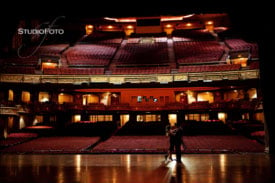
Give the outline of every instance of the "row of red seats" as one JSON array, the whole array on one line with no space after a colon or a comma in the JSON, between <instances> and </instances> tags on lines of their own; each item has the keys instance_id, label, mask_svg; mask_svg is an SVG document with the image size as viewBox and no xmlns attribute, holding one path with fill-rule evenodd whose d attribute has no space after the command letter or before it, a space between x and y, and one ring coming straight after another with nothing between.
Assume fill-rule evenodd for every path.
<instances>
[{"instance_id":1,"label":"row of red seats","mask_svg":"<svg viewBox=\"0 0 275 183\"><path fill-rule=\"evenodd\" d=\"M2 70L1 72L9 74L35 74L35 67L29 66L7 66L4 68L0 70Z\"/></svg>"},{"instance_id":2,"label":"row of red seats","mask_svg":"<svg viewBox=\"0 0 275 183\"><path fill-rule=\"evenodd\" d=\"M224 53L224 50L222 46L216 41L185 41L183 42L174 42L174 49L177 62L181 64L188 63L192 64L193 63L200 63L218 61L220 60Z\"/></svg>"},{"instance_id":3,"label":"row of red seats","mask_svg":"<svg viewBox=\"0 0 275 183\"><path fill-rule=\"evenodd\" d=\"M110 63L110 59L98 58L90 58L84 55L80 55L78 56L68 56L67 59L68 64L74 66L82 65L83 66L106 66Z\"/></svg>"},{"instance_id":4,"label":"row of red seats","mask_svg":"<svg viewBox=\"0 0 275 183\"><path fill-rule=\"evenodd\" d=\"M38 63L39 59L41 55L58 56L60 56L63 50L64 51L69 45L67 44L56 44L52 45L45 45L37 47L33 47L25 48L19 51L19 55L14 55L16 56L5 59L5 62L9 65L25 65L23 66L29 65L36 66Z\"/></svg>"},{"instance_id":5,"label":"row of red seats","mask_svg":"<svg viewBox=\"0 0 275 183\"><path fill-rule=\"evenodd\" d=\"M250 48L249 44L245 41L241 39L227 39L224 41L225 43L231 50L236 51L249 50Z\"/></svg>"},{"instance_id":6,"label":"row of red seats","mask_svg":"<svg viewBox=\"0 0 275 183\"><path fill-rule=\"evenodd\" d=\"M50 55L55 56L59 55L65 50L69 47L69 44L52 44L48 45L35 46L19 49L20 55L24 56L28 56L33 55L39 57L41 55Z\"/></svg>"},{"instance_id":7,"label":"row of red seats","mask_svg":"<svg viewBox=\"0 0 275 183\"><path fill-rule=\"evenodd\" d=\"M109 46L103 45L76 45L76 46L69 48L64 54L66 58L69 65L108 65L114 55L116 51L117 47L108 45Z\"/></svg>"},{"instance_id":8,"label":"row of red seats","mask_svg":"<svg viewBox=\"0 0 275 183\"><path fill-rule=\"evenodd\" d=\"M97 153L166 153L169 146L169 137L164 135L136 135L130 134L126 136L113 136L107 140L103 142L98 144L97 146L92 149L92 152Z\"/></svg>"},{"instance_id":9,"label":"row of red seats","mask_svg":"<svg viewBox=\"0 0 275 183\"><path fill-rule=\"evenodd\" d=\"M112 74L157 74L166 73L170 73L170 67L126 67L122 68L115 68L111 70Z\"/></svg>"},{"instance_id":10,"label":"row of red seats","mask_svg":"<svg viewBox=\"0 0 275 183\"><path fill-rule=\"evenodd\" d=\"M116 47L108 45L104 45L86 44L78 44L74 46L69 48L65 53L65 55L71 54L72 55L76 54L76 55L80 54L97 55L113 55L116 50Z\"/></svg>"},{"instance_id":11,"label":"row of red seats","mask_svg":"<svg viewBox=\"0 0 275 183\"><path fill-rule=\"evenodd\" d=\"M227 71L238 70L242 67L241 66L240 64L218 64L216 65L200 65L184 66L180 66L178 70L178 72L182 72L186 73L193 72L212 72Z\"/></svg>"},{"instance_id":12,"label":"row of red seats","mask_svg":"<svg viewBox=\"0 0 275 183\"><path fill-rule=\"evenodd\" d=\"M99 44L103 44L116 46L120 45L123 39L121 38L115 38L111 39L107 39L96 41L93 43Z\"/></svg>"},{"instance_id":13,"label":"row of red seats","mask_svg":"<svg viewBox=\"0 0 275 183\"><path fill-rule=\"evenodd\" d=\"M230 48L231 51L242 51L246 50L250 51L252 59L253 58L257 58L259 57L258 52L258 45L255 43L249 43L245 41L242 39L227 39L224 41L226 45Z\"/></svg>"},{"instance_id":14,"label":"row of red seats","mask_svg":"<svg viewBox=\"0 0 275 183\"><path fill-rule=\"evenodd\" d=\"M219 52L221 53L210 53L198 54L191 56L184 57L180 58L177 59L177 63L182 64L194 64L203 63L201 64L206 63L219 63L223 55L223 52Z\"/></svg>"},{"instance_id":15,"label":"row of red seats","mask_svg":"<svg viewBox=\"0 0 275 183\"><path fill-rule=\"evenodd\" d=\"M43 73L45 74L52 75L63 75L61 74L68 75L97 75L104 74L104 68L57 68L55 69L44 69Z\"/></svg>"},{"instance_id":16,"label":"row of red seats","mask_svg":"<svg viewBox=\"0 0 275 183\"><path fill-rule=\"evenodd\" d=\"M251 62L249 65L249 69L259 69L260 65L261 64L257 61L253 61L255 62Z\"/></svg>"},{"instance_id":17,"label":"row of red seats","mask_svg":"<svg viewBox=\"0 0 275 183\"><path fill-rule=\"evenodd\" d=\"M3 148L3 152L11 152L20 153L24 152L33 153L45 153L64 152L71 151L77 153L82 151L89 147L95 143L99 140L99 137L61 137L55 136L57 137L41 137L21 144L4 149Z\"/></svg>"},{"instance_id":18,"label":"row of red seats","mask_svg":"<svg viewBox=\"0 0 275 183\"><path fill-rule=\"evenodd\" d=\"M197 40L215 40L215 38L208 30L204 29L198 29L194 30L190 29L186 29L184 30L175 30L172 32L172 36L175 37L183 37L188 39Z\"/></svg>"},{"instance_id":19,"label":"row of red seats","mask_svg":"<svg viewBox=\"0 0 275 183\"><path fill-rule=\"evenodd\" d=\"M221 153L228 152L233 153L246 152L244 153L253 152L264 152L264 146L252 140L240 135L222 134L222 133L215 135L208 133L211 135L196 135L184 136L183 138L184 142L187 147L186 151L184 152L197 153ZM218 128L217 131L213 130L213 133L218 132Z\"/></svg>"},{"instance_id":20,"label":"row of red seats","mask_svg":"<svg viewBox=\"0 0 275 183\"><path fill-rule=\"evenodd\" d=\"M200 53L219 52L224 51L224 48L216 41L185 41L181 42L174 42L174 46L175 54L179 56L188 56L189 54L193 55L194 54Z\"/></svg>"},{"instance_id":21,"label":"row of red seats","mask_svg":"<svg viewBox=\"0 0 275 183\"><path fill-rule=\"evenodd\" d=\"M35 133L28 133L20 132L18 133L13 133L9 134L7 138L5 139L0 139L0 149L5 148L16 145L20 144L33 139L37 137L38 135Z\"/></svg>"},{"instance_id":22,"label":"row of red seats","mask_svg":"<svg viewBox=\"0 0 275 183\"><path fill-rule=\"evenodd\" d=\"M63 51L69 47L69 44L56 44L54 45L46 45L39 47L38 52L41 55L47 55L56 56L60 56Z\"/></svg>"},{"instance_id":23,"label":"row of red seats","mask_svg":"<svg viewBox=\"0 0 275 183\"><path fill-rule=\"evenodd\" d=\"M113 61L118 65L125 64L151 64L168 63L169 61L168 52L168 48L167 43L150 43L148 44L144 43L142 44L127 44L123 47L118 50L118 59Z\"/></svg>"},{"instance_id":24,"label":"row of red seats","mask_svg":"<svg viewBox=\"0 0 275 183\"><path fill-rule=\"evenodd\" d=\"M217 65L198 65L180 66L178 70L179 73L202 72L212 72L227 71L238 70L241 68L240 64L219 64ZM153 74L170 73L171 68L169 67L123 67L119 68L115 68L110 70L112 75L113 74ZM104 68L57 68L55 69L44 69L43 73L51 75L51 74L55 75L62 74L83 75L98 74L104 74ZM35 67L19 66L10 66L5 68L4 68L2 72L6 73L10 73L17 74L17 73L24 74L35 74ZM259 66L258 64L253 62L254 64L251 65L250 69L256 68ZM100 63L94 63L94 65L98 65Z\"/></svg>"},{"instance_id":25,"label":"row of red seats","mask_svg":"<svg viewBox=\"0 0 275 183\"><path fill-rule=\"evenodd\" d=\"M5 59L5 63L7 63L9 65L17 65L32 66L36 66L38 63L39 57L35 55L34 56L18 57L19 56L12 57Z\"/></svg>"}]
</instances>

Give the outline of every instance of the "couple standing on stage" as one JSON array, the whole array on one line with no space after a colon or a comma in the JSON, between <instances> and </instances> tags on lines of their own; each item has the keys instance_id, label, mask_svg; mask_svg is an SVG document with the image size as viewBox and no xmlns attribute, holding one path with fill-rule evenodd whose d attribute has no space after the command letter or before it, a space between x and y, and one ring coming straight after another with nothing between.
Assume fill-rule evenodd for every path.
<instances>
[{"instance_id":1,"label":"couple standing on stage","mask_svg":"<svg viewBox=\"0 0 275 183\"><path fill-rule=\"evenodd\" d=\"M166 127L166 133L169 137L170 145L168 151L169 152L165 155L165 159L173 160L172 157L172 153L175 152L176 154L176 161L179 163L181 163L181 146L182 144L184 148L186 148L183 142L182 138L183 134L183 130L181 126L177 123L173 126L172 127L169 123Z\"/></svg>"}]
</instances>

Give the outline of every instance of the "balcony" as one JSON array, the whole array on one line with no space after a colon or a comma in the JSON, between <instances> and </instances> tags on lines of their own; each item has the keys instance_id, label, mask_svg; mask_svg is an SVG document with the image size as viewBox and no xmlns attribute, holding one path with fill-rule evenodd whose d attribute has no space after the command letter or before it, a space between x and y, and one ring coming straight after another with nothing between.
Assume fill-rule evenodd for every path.
<instances>
[{"instance_id":1,"label":"balcony","mask_svg":"<svg viewBox=\"0 0 275 183\"><path fill-rule=\"evenodd\" d=\"M28 106L24 106L24 111L22 111L22 107L15 106L13 107L1 106L1 114L8 115L17 115L22 112L35 113L44 113L67 112L80 112L84 110L89 112L96 111L160 111L164 110L173 111L177 110L196 111L210 111L208 110L217 111L240 110L244 111L255 110L258 103L259 102L255 100L251 101L245 100L241 100L237 101L223 101L211 103L207 101L202 101L194 102L190 104L186 104L177 102L166 103L165 105L161 104L147 104L131 105L128 103L122 103L110 105L107 106L101 103L93 103L86 105L71 103L58 104L54 103L38 103L28 104Z\"/></svg>"},{"instance_id":2,"label":"balcony","mask_svg":"<svg viewBox=\"0 0 275 183\"><path fill-rule=\"evenodd\" d=\"M221 81L225 79L228 80L236 80L255 79L259 79L259 69L252 69L250 70L244 70L224 71L202 72L186 73L156 74L150 74L116 75L106 75L102 74L92 75L50 75L28 74L0 74L0 81L4 83L31 83L42 84L46 83L59 84L77 84L90 82L91 83L102 83L102 82L111 84L136 83L139 81L143 83L159 82L164 83L185 81L186 82L193 82L205 80L210 81Z\"/></svg>"}]
</instances>

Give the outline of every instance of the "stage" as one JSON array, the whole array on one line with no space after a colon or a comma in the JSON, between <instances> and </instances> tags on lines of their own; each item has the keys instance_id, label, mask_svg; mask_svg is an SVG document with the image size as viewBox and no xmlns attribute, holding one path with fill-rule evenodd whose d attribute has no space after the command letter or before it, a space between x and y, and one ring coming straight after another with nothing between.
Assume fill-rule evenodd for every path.
<instances>
[{"instance_id":1,"label":"stage","mask_svg":"<svg viewBox=\"0 0 275 183\"><path fill-rule=\"evenodd\" d=\"M0 155L0 182L7 183L176 183L269 183L274 182L275 179L273 175L275 162L274 156L263 153L243 153L241 154L183 154L182 159L182 164L177 164L176 161L164 161L164 154L50 154L4 154Z\"/></svg>"}]
</instances>

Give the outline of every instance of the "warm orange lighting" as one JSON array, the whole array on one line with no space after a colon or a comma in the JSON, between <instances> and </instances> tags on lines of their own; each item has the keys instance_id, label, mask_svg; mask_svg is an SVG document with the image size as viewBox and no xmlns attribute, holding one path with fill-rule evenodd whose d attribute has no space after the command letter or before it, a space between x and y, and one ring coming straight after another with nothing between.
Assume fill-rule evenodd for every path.
<instances>
[{"instance_id":1,"label":"warm orange lighting","mask_svg":"<svg viewBox=\"0 0 275 183\"><path fill-rule=\"evenodd\" d=\"M164 27L164 31L168 34L166 35L171 35L174 29L173 25L171 24L165 24Z\"/></svg>"},{"instance_id":2,"label":"warm orange lighting","mask_svg":"<svg viewBox=\"0 0 275 183\"><path fill-rule=\"evenodd\" d=\"M57 63L47 62L43 62L42 65L42 69L46 69L45 68L49 69L53 69L57 67L58 66Z\"/></svg>"},{"instance_id":3,"label":"warm orange lighting","mask_svg":"<svg viewBox=\"0 0 275 183\"><path fill-rule=\"evenodd\" d=\"M213 21L207 21L206 24L209 25L213 25Z\"/></svg>"},{"instance_id":4,"label":"warm orange lighting","mask_svg":"<svg viewBox=\"0 0 275 183\"><path fill-rule=\"evenodd\" d=\"M52 63L46 62L47 63L43 63L43 64L48 66L51 65L52 65Z\"/></svg>"},{"instance_id":5,"label":"warm orange lighting","mask_svg":"<svg viewBox=\"0 0 275 183\"><path fill-rule=\"evenodd\" d=\"M134 27L131 25L129 25L125 28L129 29L133 29Z\"/></svg>"},{"instance_id":6,"label":"warm orange lighting","mask_svg":"<svg viewBox=\"0 0 275 183\"><path fill-rule=\"evenodd\" d=\"M92 34L94 27L95 26L88 24L90 25L86 25L86 27L85 25L86 35Z\"/></svg>"},{"instance_id":7,"label":"warm orange lighting","mask_svg":"<svg viewBox=\"0 0 275 183\"><path fill-rule=\"evenodd\" d=\"M113 27L114 26L110 25L106 27L109 29L113 29Z\"/></svg>"},{"instance_id":8,"label":"warm orange lighting","mask_svg":"<svg viewBox=\"0 0 275 183\"><path fill-rule=\"evenodd\" d=\"M242 68L243 67L246 67L247 66L247 62L248 58L242 57L242 55L238 55L237 58L231 60L232 63L235 64L240 64Z\"/></svg>"},{"instance_id":9,"label":"warm orange lighting","mask_svg":"<svg viewBox=\"0 0 275 183\"><path fill-rule=\"evenodd\" d=\"M117 22L136 22L136 18L129 18L127 19L118 19Z\"/></svg>"},{"instance_id":10,"label":"warm orange lighting","mask_svg":"<svg viewBox=\"0 0 275 183\"><path fill-rule=\"evenodd\" d=\"M132 25L127 25L124 29L125 34L128 36L130 36L133 32L134 34L134 26Z\"/></svg>"},{"instance_id":11,"label":"warm orange lighting","mask_svg":"<svg viewBox=\"0 0 275 183\"><path fill-rule=\"evenodd\" d=\"M206 21L205 24L206 31L207 30L211 32L215 31L214 30L214 22L212 21Z\"/></svg>"},{"instance_id":12,"label":"warm orange lighting","mask_svg":"<svg viewBox=\"0 0 275 183\"><path fill-rule=\"evenodd\" d=\"M193 25L191 23L188 23L185 25L189 27Z\"/></svg>"}]
</instances>

